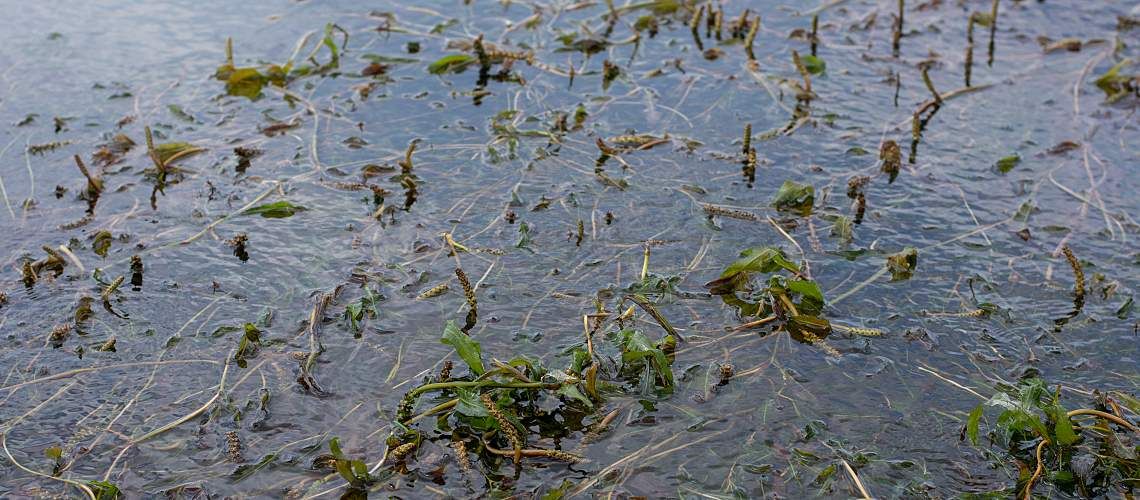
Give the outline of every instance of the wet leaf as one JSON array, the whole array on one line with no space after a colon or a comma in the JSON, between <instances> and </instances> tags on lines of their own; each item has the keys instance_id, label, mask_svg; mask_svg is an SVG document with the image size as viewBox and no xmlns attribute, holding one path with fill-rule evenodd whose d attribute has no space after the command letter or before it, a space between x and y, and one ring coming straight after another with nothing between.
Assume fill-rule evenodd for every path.
<instances>
[{"instance_id":1,"label":"wet leaf","mask_svg":"<svg viewBox=\"0 0 1140 500\"><path fill-rule=\"evenodd\" d=\"M777 192L772 202L772 206L778 210L798 212L802 215L806 215L810 213L814 202L814 187L810 185L800 184L790 180L786 180L781 186Z\"/></svg>"},{"instance_id":2,"label":"wet leaf","mask_svg":"<svg viewBox=\"0 0 1140 500\"><path fill-rule=\"evenodd\" d=\"M419 62L419 59L394 56L387 56L376 54L362 54L360 57L373 63L388 65L386 64L402 64Z\"/></svg>"},{"instance_id":3,"label":"wet leaf","mask_svg":"<svg viewBox=\"0 0 1140 500\"><path fill-rule=\"evenodd\" d=\"M481 347L479 343L466 334L461 331L456 326L454 322L449 320L445 325L441 340L442 343L452 346L460 357L476 375L482 375L485 371L483 363L481 359Z\"/></svg>"},{"instance_id":4,"label":"wet leaf","mask_svg":"<svg viewBox=\"0 0 1140 500\"><path fill-rule=\"evenodd\" d=\"M1113 102L1129 94L1137 89L1137 76L1122 75L1121 70L1134 62L1130 59L1124 59L1110 68L1108 71L1096 79L1094 83L1098 88L1105 92L1107 102Z\"/></svg>"},{"instance_id":5,"label":"wet leaf","mask_svg":"<svg viewBox=\"0 0 1140 500\"><path fill-rule=\"evenodd\" d=\"M478 390L465 388L456 388L456 393L459 401L456 407L456 411L460 414L472 417L485 417L490 415L488 410L481 400Z\"/></svg>"},{"instance_id":6,"label":"wet leaf","mask_svg":"<svg viewBox=\"0 0 1140 500\"><path fill-rule=\"evenodd\" d=\"M657 348L642 332L634 330L625 330L621 332L622 338L622 364L631 364L648 358L649 362L656 374L662 378L666 388L672 388L674 381L668 358L662 350Z\"/></svg>"},{"instance_id":7,"label":"wet leaf","mask_svg":"<svg viewBox=\"0 0 1140 500\"><path fill-rule=\"evenodd\" d=\"M251 100L256 100L261 97L262 91L268 80L265 76L260 73L256 68L241 68L232 70L224 80L227 94L232 96L245 97Z\"/></svg>"},{"instance_id":8,"label":"wet leaf","mask_svg":"<svg viewBox=\"0 0 1140 500\"><path fill-rule=\"evenodd\" d=\"M193 145L187 142L173 142L171 143L165 143L156 145L154 150L158 157L164 164L177 156L182 156L188 154L192 150L197 149Z\"/></svg>"},{"instance_id":9,"label":"wet leaf","mask_svg":"<svg viewBox=\"0 0 1140 500\"><path fill-rule=\"evenodd\" d=\"M93 490L96 495L96 500L116 500L121 496L120 491L116 485L107 481L90 481L86 484Z\"/></svg>"},{"instance_id":10,"label":"wet leaf","mask_svg":"<svg viewBox=\"0 0 1140 500\"><path fill-rule=\"evenodd\" d=\"M824 302L824 296L819 286L815 281L809 280L790 280L785 284L788 290L801 295L800 308L802 313L811 314L818 314L822 309Z\"/></svg>"},{"instance_id":11,"label":"wet leaf","mask_svg":"<svg viewBox=\"0 0 1140 500\"><path fill-rule=\"evenodd\" d=\"M525 249L534 252L529 248L532 241L531 232L529 225L525 222L521 222L519 226L519 239L515 246L521 249Z\"/></svg>"},{"instance_id":12,"label":"wet leaf","mask_svg":"<svg viewBox=\"0 0 1140 500\"><path fill-rule=\"evenodd\" d=\"M48 458L54 460L59 460L62 456L62 448L57 446L53 446L55 447L50 447L44 450L44 455Z\"/></svg>"},{"instance_id":13,"label":"wet leaf","mask_svg":"<svg viewBox=\"0 0 1140 500\"><path fill-rule=\"evenodd\" d=\"M106 257L108 253L113 238L110 231L103 230L98 232L94 236L94 240L92 244L92 248L95 253L101 257Z\"/></svg>"},{"instance_id":14,"label":"wet leaf","mask_svg":"<svg viewBox=\"0 0 1140 500\"><path fill-rule=\"evenodd\" d=\"M970 440L971 444L976 446L978 443L978 437L980 421L983 414L984 405L980 404L973 409L969 415L966 426L966 435Z\"/></svg>"},{"instance_id":15,"label":"wet leaf","mask_svg":"<svg viewBox=\"0 0 1140 500\"><path fill-rule=\"evenodd\" d=\"M1054 420L1054 435L1058 444L1065 446L1071 445L1076 442L1078 438L1073 429L1070 419L1066 414L1066 410L1058 404L1054 404L1046 407L1051 419Z\"/></svg>"},{"instance_id":16,"label":"wet leaf","mask_svg":"<svg viewBox=\"0 0 1140 500\"><path fill-rule=\"evenodd\" d=\"M896 281L909 279L912 275L917 265L917 250L913 247L907 247L895 254L887 256L887 266L892 276L892 281Z\"/></svg>"},{"instance_id":17,"label":"wet leaf","mask_svg":"<svg viewBox=\"0 0 1140 500\"><path fill-rule=\"evenodd\" d=\"M853 224L851 219L846 216L839 216L835 221L832 229L831 234L839 238L841 243L845 244L850 243L853 239Z\"/></svg>"},{"instance_id":18,"label":"wet leaf","mask_svg":"<svg viewBox=\"0 0 1140 500\"><path fill-rule=\"evenodd\" d=\"M1134 301L1132 296L1129 296L1121 306L1116 310L1115 314L1118 318L1123 320L1129 317L1133 309Z\"/></svg>"},{"instance_id":19,"label":"wet leaf","mask_svg":"<svg viewBox=\"0 0 1140 500\"><path fill-rule=\"evenodd\" d=\"M253 207L243 212L244 215L260 215L266 218L285 218L290 217L299 212L307 210L304 206L297 205L287 201L284 200Z\"/></svg>"},{"instance_id":20,"label":"wet leaf","mask_svg":"<svg viewBox=\"0 0 1140 500\"><path fill-rule=\"evenodd\" d=\"M428 68L429 73L437 75L448 73L459 73L463 71L470 65L476 61L475 57L467 54L452 54L443 57L430 64Z\"/></svg>"},{"instance_id":21,"label":"wet leaf","mask_svg":"<svg viewBox=\"0 0 1140 500\"><path fill-rule=\"evenodd\" d=\"M1021 160L1020 154L1013 154L1012 155L1006 156L998 160L995 165L998 171L1004 174L1012 170Z\"/></svg>"},{"instance_id":22,"label":"wet leaf","mask_svg":"<svg viewBox=\"0 0 1140 500\"><path fill-rule=\"evenodd\" d=\"M810 73L816 75L823 73L826 69L826 65L823 59L813 55L808 55L800 57L805 68Z\"/></svg>"},{"instance_id":23,"label":"wet leaf","mask_svg":"<svg viewBox=\"0 0 1140 500\"><path fill-rule=\"evenodd\" d=\"M731 293L747 283L749 273L770 273L782 269L798 273L799 267L787 259L782 251L775 247L756 247L747 249L741 253L739 258L727 267L717 279L705 284L712 294L724 294Z\"/></svg>"},{"instance_id":24,"label":"wet leaf","mask_svg":"<svg viewBox=\"0 0 1140 500\"><path fill-rule=\"evenodd\" d=\"M194 117L185 111L183 109L180 105L172 104L168 106L168 110L177 118L183 121L190 123L196 123L197 121Z\"/></svg>"}]
</instances>

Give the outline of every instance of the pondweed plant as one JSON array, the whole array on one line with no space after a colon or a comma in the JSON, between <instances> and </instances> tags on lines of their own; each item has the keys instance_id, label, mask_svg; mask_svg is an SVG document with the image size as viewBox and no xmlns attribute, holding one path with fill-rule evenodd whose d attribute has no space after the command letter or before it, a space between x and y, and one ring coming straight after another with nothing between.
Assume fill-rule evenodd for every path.
<instances>
[{"instance_id":1,"label":"pondweed plant","mask_svg":"<svg viewBox=\"0 0 1140 500\"><path fill-rule=\"evenodd\" d=\"M495 358L485 362L481 344L449 320L444 327L440 342L451 346L468 369L469 374L453 378L449 364L437 377L429 377L405 395L397 410L385 463L391 462L397 472L423 439L445 439L455 452L465 474L471 474L477 469L470 466L475 458L490 475L509 460L516 467L522 467L528 459L546 459L567 462L583 460L579 454L538 445L546 438L563 439L580 433L583 444L595 438L615 415L598 415L609 395L632 391L648 397L665 397L675 388L671 365L677 338L674 331L644 295L636 294L620 298L619 309L627 299L634 301L662 324L668 334L655 343L646 332L625 325L632 315L633 305L622 315L601 312L584 317L585 339L564 351L568 364L562 369L547 368L538 359L519 355L505 362ZM447 435L432 437L416 424L428 417L435 417L435 428ZM421 400L431 395L431 406L417 413ZM584 423L592 414L597 416L593 426ZM353 485L365 479L354 473Z\"/></svg>"},{"instance_id":2,"label":"pondweed plant","mask_svg":"<svg viewBox=\"0 0 1140 500\"><path fill-rule=\"evenodd\" d=\"M962 439L968 439L974 446L978 445L986 408L993 407L1001 411L985 433L991 444L1001 446L1026 466L1019 466L1017 497L1031 499L1034 486L1045 481L1065 491L1083 496L1095 496L1121 494L1140 486L1140 429L1126 417L1128 411L1134 420L1140 413L1140 401L1122 394L1106 395L1095 392L1093 407L1068 410L1061 404L1061 386L1052 392L1040 378L1022 380L1017 386L999 386L997 393L970 413L962 433Z\"/></svg>"},{"instance_id":3,"label":"pondweed plant","mask_svg":"<svg viewBox=\"0 0 1140 500\"><path fill-rule=\"evenodd\" d=\"M742 252L739 259L728 266L718 279L711 281L705 285L713 294L720 296L725 303L737 308L743 319L753 318L736 328L743 329L765 326L771 327L772 332L786 330L793 339L816 346L833 356L840 357L840 352L826 342L825 338L837 329L854 335L871 336L881 336L881 331L840 325L821 317L825 302L822 291L817 283L802 272L800 266L787 259L783 251L775 247L754 247ZM757 279L767 275L767 280Z\"/></svg>"}]
</instances>

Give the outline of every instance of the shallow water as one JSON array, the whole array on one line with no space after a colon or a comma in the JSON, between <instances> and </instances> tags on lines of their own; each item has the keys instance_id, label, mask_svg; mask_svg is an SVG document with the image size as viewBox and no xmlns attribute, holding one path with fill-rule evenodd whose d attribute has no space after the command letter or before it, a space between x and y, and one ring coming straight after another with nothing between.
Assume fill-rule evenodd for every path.
<instances>
[{"instance_id":1,"label":"shallow water","mask_svg":"<svg viewBox=\"0 0 1140 500\"><path fill-rule=\"evenodd\" d=\"M1013 490L1019 469L997 448L960 441L965 416L1001 383L1036 373L1080 406L1091 390L1137 393L1137 318L1125 306L1139 278L1136 96L1109 105L1093 80L1140 47L1140 29L1121 29L1116 16L1140 16L1128 2L1002 2L992 66L986 64L987 29L977 28L971 92L961 92L968 12L989 10L990 2L910 2L898 57L891 55L894 2L847 1L820 11L818 53L827 70L813 77L809 118L795 122L797 73L791 54L811 51L795 30L810 30L812 2L728 2L725 23L747 7L763 16L750 67L742 44L700 40L724 53L712 60L697 49L684 17L660 16L660 32L591 55L561 49L560 35L605 30L606 3L381 2L366 8L354 2L37 2L5 5L0 36L0 175L4 189L0 327L5 460L0 461L0 497L83 493L55 479L45 449L61 447L70 481L109 480L129 497L342 495L345 481L311 464L336 436L347 454L379 463L400 398L451 359L458 377L467 370L440 335L446 320L462 324L466 306L442 232L474 251L457 255L477 288L479 322L471 332L487 361L527 355L559 368L583 337L582 315L594 313L596 296L614 313L624 289L640 279L645 243L652 240L648 272L677 277L680 294L656 297L657 307L684 337L672 367L678 383L670 395L626 389L610 395L586 420L619 410L608 435L582 447L583 433L532 429L531 445L581 452L582 463L526 462L519 472L482 463L465 479L433 418L415 424L426 436L405 474L385 476L374 492L405 497L542 494L565 484L567 493L656 497L855 496L841 462L848 461L874 497L942 497ZM829 300L823 316L843 324L881 329L882 338L832 334L827 340L840 356L765 330L729 331L743 319L703 287L748 247L775 245L808 266ZM328 22L349 33L337 69L298 79L255 100L230 95L214 76L230 36L238 67L284 62L307 31L319 38ZM515 62L518 81L476 82L478 70L432 76L426 66L480 33L497 45L534 51L538 65ZM887 138L903 146L903 168L893 184L880 174L866 187L867 213L848 244L831 234L836 215L851 215L847 179L878 172L878 149ZM104 188L89 222L73 228L88 206L73 154L94 166L93 152L121 132L138 144L103 172ZM143 127L152 127L158 143L186 141L205 150L177 161L184 175L152 199ZM624 190L595 176L598 139L633 133L670 140L605 161L604 175L629 182ZM917 67L930 59L933 85L947 97L911 155L911 114L930 97ZM816 187L811 216L775 211L769 202L785 179ZM44 245L73 251L61 275L23 284L23 262L45 258ZM1074 308L1072 271L1059 249L1065 243L1083 263L1089 294L1078 315L1056 324ZM365 293L364 285L384 296L357 338L342 314ZM918 264L911 279L892 281L883 261L906 246L918 249ZM245 323L259 323L264 346L241 367L232 360ZM407 207L397 164L413 139L417 198ZM760 165L747 183L739 160L744 124L751 124ZM247 207L284 200L307 208L287 218L240 214ZM84 296L94 298L92 319L53 342L52 328L71 323ZM368 165L383 167L366 182L388 191L379 220L371 191L354 186ZM642 9L624 11L608 40L630 41ZM580 129L547 137L561 112L572 117L580 104L588 114ZM706 216L702 203L751 211L759 221ZM1039 36L1084 40L1078 51L1043 52ZM360 76L371 55L414 59L389 64L381 77ZM312 391L297 382L303 360L319 344ZM636 327L658 340L659 324L638 309ZM619 64L622 74L603 89L603 60ZM261 150L240 173L235 146ZM1034 492L1059 498L1078 494L1044 482ZM103 286L121 274L127 281L102 305ZM450 292L419 301L418 293L449 280ZM314 300L339 292L311 326ZM102 230L113 235L105 258L92 245ZM985 302L999 311L982 317L957 316ZM143 262L142 285L131 284L131 256ZM717 387L718 367L731 362L736 376ZM225 240L247 234L247 260ZM277 136L260 132L278 121L297 124ZM1021 160L1004 174L994 164L1015 153ZM227 453L229 431L241 440L240 458ZM42 154L25 153L29 145L66 142ZM521 225L529 227L530 244L519 247ZM420 412L444 400L424 397ZM114 352L97 350L113 337Z\"/></svg>"}]
</instances>

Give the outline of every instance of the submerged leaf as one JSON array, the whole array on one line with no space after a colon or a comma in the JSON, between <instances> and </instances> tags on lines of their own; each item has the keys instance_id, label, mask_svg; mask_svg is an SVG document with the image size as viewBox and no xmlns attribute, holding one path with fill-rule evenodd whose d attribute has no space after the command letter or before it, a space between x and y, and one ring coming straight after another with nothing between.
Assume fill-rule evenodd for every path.
<instances>
[{"instance_id":1,"label":"submerged leaf","mask_svg":"<svg viewBox=\"0 0 1140 500\"><path fill-rule=\"evenodd\" d=\"M632 330L625 330L621 332L622 338L622 363L631 364L648 358L654 371L664 382L666 389L674 386L674 380L668 358L662 350L658 348L640 331Z\"/></svg>"},{"instance_id":2,"label":"submerged leaf","mask_svg":"<svg viewBox=\"0 0 1140 500\"><path fill-rule=\"evenodd\" d=\"M299 212L307 210L306 207L294 204L287 201L283 200L281 201L265 204L250 208L243 212L244 215L260 215L266 218L285 218L290 217Z\"/></svg>"},{"instance_id":3,"label":"submerged leaf","mask_svg":"<svg viewBox=\"0 0 1140 500\"><path fill-rule=\"evenodd\" d=\"M94 236L94 240L92 244L92 248L95 253L101 257L106 257L112 242L112 235L110 231L103 230L98 232Z\"/></svg>"},{"instance_id":4,"label":"submerged leaf","mask_svg":"<svg viewBox=\"0 0 1140 500\"><path fill-rule=\"evenodd\" d=\"M256 100L260 98L262 94L262 90L267 83L268 79L255 68L238 68L231 71L225 79L226 93L232 96L245 97L251 100Z\"/></svg>"},{"instance_id":5,"label":"submerged leaf","mask_svg":"<svg viewBox=\"0 0 1140 500\"><path fill-rule=\"evenodd\" d=\"M1013 169L1021 160L1020 154L1013 154L1008 156L1003 157L996 162L995 166L1000 173L1007 173Z\"/></svg>"},{"instance_id":6,"label":"submerged leaf","mask_svg":"<svg viewBox=\"0 0 1140 500\"><path fill-rule=\"evenodd\" d=\"M826 69L826 65L823 59L813 55L801 56L802 63L809 73L816 75L823 73Z\"/></svg>"},{"instance_id":7,"label":"submerged leaf","mask_svg":"<svg viewBox=\"0 0 1140 500\"><path fill-rule=\"evenodd\" d=\"M917 264L917 250L913 247L907 247L895 254L887 256L887 266L892 276L892 281L896 281L908 279L912 276L914 270Z\"/></svg>"},{"instance_id":8,"label":"submerged leaf","mask_svg":"<svg viewBox=\"0 0 1140 500\"><path fill-rule=\"evenodd\" d=\"M781 186L773 199L772 206L778 210L798 212L802 215L806 215L810 213L814 202L814 187L810 185L800 184L790 180L786 180Z\"/></svg>"},{"instance_id":9,"label":"submerged leaf","mask_svg":"<svg viewBox=\"0 0 1140 500\"><path fill-rule=\"evenodd\" d=\"M459 73L466 69L468 66L476 61L475 57L465 54L452 54L443 57L430 64L428 68L429 73L437 75L447 73Z\"/></svg>"},{"instance_id":10,"label":"submerged leaf","mask_svg":"<svg viewBox=\"0 0 1140 500\"><path fill-rule=\"evenodd\" d=\"M1055 403L1048 409L1054 422L1054 434L1059 445L1066 446L1070 445L1076 442L1078 438L1073 429L1072 424L1064 409Z\"/></svg>"},{"instance_id":11,"label":"submerged leaf","mask_svg":"<svg viewBox=\"0 0 1140 500\"><path fill-rule=\"evenodd\" d=\"M482 375L485 371L483 363L481 359L481 347L479 343L466 334L461 331L456 326L454 322L449 320L446 324L442 335L441 342L448 345L452 346L460 357L476 375Z\"/></svg>"},{"instance_id":12,"label":"submerged leaf","mask_svg":"<svg viewBox=\"0 0 1140 500\"><path fill-rule=\"evenodd\" d=\"M165 143L156 145L154 150L161 162L165 164L175 158L184 156L201 150L187 142L173 142L171 143Z\"/></svg>"}]
</instances>

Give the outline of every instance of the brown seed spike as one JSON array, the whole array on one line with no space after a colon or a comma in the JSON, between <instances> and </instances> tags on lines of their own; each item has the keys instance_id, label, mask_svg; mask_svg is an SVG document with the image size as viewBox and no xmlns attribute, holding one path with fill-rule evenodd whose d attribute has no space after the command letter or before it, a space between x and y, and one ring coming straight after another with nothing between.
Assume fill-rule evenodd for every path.
<instances>
[{"instance_id":1,"label":"brown seed spike","mask_svg":"<svg viewBox=\"0 0 1140 500\"><path fill-rule=\"evenodd\" d=\"M729 381L734 375L734 368L732 364L728 363L725 363L720 366L720 380L718 385L722 386L727 385Z\"/></svg>"},{"instance_id":2,"label":"brown seed spike","mask_svg":"<svg viewBox=\"0 0 1140 500\"><path fill-rule=\"evenodd\" d=\"M881 171L889 175L889 182L893 182L899 173L901 165L901 150L898 144L892 140L887 140L882 144L880 149Z\"/></svg>"},{"instance_id":3,"label":"brown seed spike","mask_svg":"<svg viewBox=\"0 0 1140 500\"><path fill-rule=\"evenodd\" d=\"M495 403L490 394L485 393L480 396L482 401L498 425L500 430L512 445L514 451L513 460L517 466L521 460L523 441L515 427Z\"/></svg>"},{"instance_id":4,"label":"brown seed spike","mask_svg":"<svg viewBox=\"0 0 1140 500\"><path fill-rule=\"evenodd\" d=\"M452 443L460 469L465 474L470 474L471 470L471 463L469 458L467 455L467 451L465 442L461 440L454 440Z\"/></svg>"},{"instance_id":5,"label":"brown seed spike","mask_svg":"<svg viewBox=\"0 0 1140 500\"><path fill-rule=\"evenodd\" d=\"M227 461L234 463L239 463L244 461L242 455L242 445L239 437L236 431L228 431L225 435L227 446Z\"/></svg>"},{"instance_id":6,"label":"brown seed spike","mask_svg":"<svg viewBox=\"0 0 1140 500\"><path fill-rule=\"evenodd\" d=\"M760 27L761 17L757 14L755 21L751 23L751 25L745 40L745 48L749 61L755 61L756 59L753 49L754 41Z\"/></svg>"},{"instance_id":7,"label":"brown seed spike","mask_svg":"<svg viewBox=\"0 0 1140 500\"><path fill-rule=\"evenodd\" d=\"M1074 293L1078 301L1083 301L1085 294L1085 277L1080 263L1071 249L1071 248L1066 245L1062 247L1062 251L1073 270L1075 280L1074 289Z\"/></svg>"}]
</instances>

